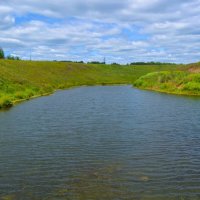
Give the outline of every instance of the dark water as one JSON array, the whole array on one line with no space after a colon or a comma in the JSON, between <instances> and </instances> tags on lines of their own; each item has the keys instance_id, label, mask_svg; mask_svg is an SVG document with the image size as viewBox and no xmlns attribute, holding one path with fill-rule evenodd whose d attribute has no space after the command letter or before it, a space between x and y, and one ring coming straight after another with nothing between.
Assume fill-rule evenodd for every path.
<instances>
[{"instance_id":1,"label":"dark water","mask_svg":"<svg viewBox=\"0 0 200 200\"><path fill-rule=\"evenodd\" d=\"M20 104L8 111L0 112L0 199L7 200L15 199L20 200L44 199L57 200L110 200L158 200L170 199L191 200L200 199L200 98L185 97L169 95L133 89L129 86L113 86L99 87L84 87L58 92L52 96L39 98Z\"/></svg>"}]
</instances>

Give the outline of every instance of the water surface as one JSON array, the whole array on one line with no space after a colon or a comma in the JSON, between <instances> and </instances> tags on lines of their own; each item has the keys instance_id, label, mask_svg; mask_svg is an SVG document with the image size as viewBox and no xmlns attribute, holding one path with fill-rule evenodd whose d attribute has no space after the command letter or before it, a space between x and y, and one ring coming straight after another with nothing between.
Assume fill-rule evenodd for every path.
<instances>
[{"instance_id":1,"label":"water surface","mask_svg":"<svg viewBox=\"0 0 200 200\"><path fill-rule=\"evenodd\" d=\"M139 200L178 199L193 200L200 199L200 98L169 95L134 89L130 86L98 86L96 87L84 87L58 92L51 96L38 98L18 105L7 111L0 113L0 199L33 200L31 199L70 200L125 200Z\"/></svg>"}]
</instances>

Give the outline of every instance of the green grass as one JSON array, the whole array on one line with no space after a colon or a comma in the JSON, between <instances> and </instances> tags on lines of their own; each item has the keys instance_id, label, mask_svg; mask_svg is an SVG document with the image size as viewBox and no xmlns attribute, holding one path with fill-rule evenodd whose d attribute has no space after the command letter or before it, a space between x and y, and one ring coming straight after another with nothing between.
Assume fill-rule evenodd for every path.
<instances>
[{"instance_id":1,"label":"green grass","mask_svg":"<svg viewBox=\"0 0 200 200\"><path fill-rule=\"evenodd\" d=\"M73 63L57 62L35 61L22 61L4 60L0 60L0 108L9 107L17 101L33 98L33 97L48 94L53 92L58 89L63 89L75 86L90 85L100 85L123 84L133 84L139 77L151 72L166 70L174 70L179 67L175 65L168 65L130 66L89 64Z\"/></svg>"},{"instance_id":2,"label":"green grass","mask_svg":"<svg viewBox=\"0 0 200 200\"><path fill-rule=\"evenodd\" d=\"M134 86L135 86L142 89L147 89L152 90L169 93L175 94L190 95L200 95L200 73L192 73L186 70L181 70L183 71L168 71L156 72L150 73L141 77L136 81L134 82Z\"/></svg>"}]
</instances>

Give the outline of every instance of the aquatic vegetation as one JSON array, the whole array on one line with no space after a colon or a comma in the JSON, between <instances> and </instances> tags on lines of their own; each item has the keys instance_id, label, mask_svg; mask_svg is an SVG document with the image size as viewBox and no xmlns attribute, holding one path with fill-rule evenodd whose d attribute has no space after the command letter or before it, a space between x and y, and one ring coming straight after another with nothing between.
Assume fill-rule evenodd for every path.
<instances>
[{"instance_id":1,"label":"aquatic vegetation","mask_svg":"<svg viewBox=\"0 0 200 200\"><path fill-rule=\"evenodd\" d=\"M13 195L6 195L2 197L2 200L14 200L15 198L15 196Z\"/></svg>"},{"instance_id":2,"label":"aquatic vegetation","mask_svg":"<svg viewBox=\"0 0 200 200\"><path fill-rule=\"evenodd\" d=\"M144 176L140 176L139 179L141 181L146 182L150 180L151 179L147 176L143 175Z\"/></svg>"},{"instance_id":3,"label":"aquatic vegetation","mask_svg":"<svg viewBox=\"0 0 200 200\"><path fill-rule=\"evenodd\" d=\"M83 174L77 175L70 180L72 181L67 182L65 187L61 188L57 191L55 192L54 196L57 197L65 199L75 199L80 200L91 199L95 200L106 199L122 199L126 196L127 192L127 188L119 174L122 166L118 164L112 164L105 167L86 172Z\"/></svg>"}]
</instances>

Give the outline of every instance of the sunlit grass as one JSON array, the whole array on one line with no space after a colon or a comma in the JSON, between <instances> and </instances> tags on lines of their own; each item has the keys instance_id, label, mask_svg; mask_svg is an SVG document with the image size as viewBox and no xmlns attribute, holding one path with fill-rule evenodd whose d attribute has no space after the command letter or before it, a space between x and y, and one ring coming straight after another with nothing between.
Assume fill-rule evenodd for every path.
<instances>
[{"instance_id":1,"label":"sunlit grass","mask_svg":"<svg viewBox=\"0 0 200 200\"><path fill-rule=\"evenodd\" d=\"M141 66L115 65L93 64L74 63L39 61L22 61L4 60L0 60L0 108L12 105L16 101L24 99L28 99L35 96L44 94L51 93L58 89L63 89L75 86L90 85L100 85L123 84L133 84L139 77L151 72L166 70L174 70L179 66L173 65L157 65Z\"/></svg>"},{"instance_id":2,"label":"sunlit grass","mask_svg":"<svg viewBox=\"0 0 200 200\"><path fill-rule=\"evenodd\" d=\"M194 74L190 73L187 71L164 71L162 72L158 72L150 73L141 77L136 81L135 80L134 86L138 87L138 88L154 90L164 92L177 94L192 95L200 95L200 74L198 73Z\"/></svg>"}]
</instances>

